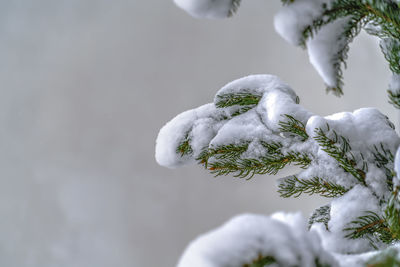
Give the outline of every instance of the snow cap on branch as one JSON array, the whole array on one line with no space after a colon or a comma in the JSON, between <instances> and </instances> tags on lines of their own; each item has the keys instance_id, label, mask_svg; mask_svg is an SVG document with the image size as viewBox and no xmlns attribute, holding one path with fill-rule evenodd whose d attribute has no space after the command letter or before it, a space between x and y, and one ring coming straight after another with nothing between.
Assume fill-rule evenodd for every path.
<instances>
[{"instance_id":1,"label":"snow cap on branch","mask_svg":"<svg viewBox=\"0 0 400 267\"><path fill-rule=\"evenodd\" d=\"M301 120L306 121L311 114L296 103L296 94L291 88L277 77L272 75L252 75L234 81L226 85L217 93L214 102L182 113L177 116L169 122L161 129L156 142L156 160L161 165L169 167L176 167L180 165L193 162L208 145L215 146L227 144L239 144L244 142L268 137L272 131L277 131L283 114L292 114Z\"/></svg>"},{"instance_id":2,"label":"snow cap on branch","mask_svg":"<svg viewBox=\"0 0 400 267\"><path fill-rule=\"evenodd\" d=\"M332 256L323 249L318 235L314 232L309 232L304 219L299 213L295 214L289 214L277 213L270 217L266 216L247 214L235 217L220 227L199 237L195 240L187 247L178 264L178 267L240 267L258 261L267 260L271 263L275 263L281 266L306 266L311 267L316 266L327 265L333 267L338 265Z\"/></svg>"},{"instance_id":3,"label":"snow cap on branch","mask_svg":"<svg viewBox=\"0 0 400 267\"><path fill-rule=\"evenodd\" d=\"M215 19L225 18L231 15L235 11L238 6L240 1L234 0L174 0L175 4L187 12L194 17L200 18L204 18Z\"/></svg>"},{"instance_id":4,"label":"snow cap on branch","mask_svg":"<svg viewBox=\"0 0 400 267\"><path fill-rule=\"evenodd\" d=\"M281 8L279 12L275 15L274 19L274 23L275 29L285 40L293 45L300 45L304 43L303 32L309 25L312 25L313 21L319 17L320 17L324 10L323 7L333 1L329 0L297 0L288 4Z\"/></svg>"}]
</instances>

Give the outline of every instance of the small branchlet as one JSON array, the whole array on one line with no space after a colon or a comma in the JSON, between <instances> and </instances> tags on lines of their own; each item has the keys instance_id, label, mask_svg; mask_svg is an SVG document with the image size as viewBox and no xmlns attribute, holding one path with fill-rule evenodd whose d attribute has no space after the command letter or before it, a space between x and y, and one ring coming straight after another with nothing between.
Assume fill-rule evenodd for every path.
<instances>
[{"instance_id":1,"label":"small branchlet","mask_svg":"<svg viewBox=\"0 0 400 267\"><path fill-rule=\"evenodd\" d=\"M193 152L193 150L190 144L191 139L190 136L190 131L188 131L185 135L184 139L180 142L176 149L176 153L181 155L180 156L182 157L186 155L191 155Z\"/></svg>"},{"instance_id":2,"label":"small branchlet","mask_svg":"<svg viewBox=\"0 0 400 267\"><path fill-rule=\"evenodd\" d=\"M290 151L284 154L281 152L282 144L275 142L268 143L261 140L261 145L266 151L266 155L258 158L242 158L241 156L247 149L249 144L248 142L241 145L227 145L214 148L208 148L204 149L197 159L202 164L216 176L225 175L232 173L235 173L234 177L246 178L250 179L256 174L275 174L288 164L293 164L302 168L306 168L311 163L311 159L306 154Z\"/></svg>"},{"instance_id":3,"label":"small branchlet","mask_svg":"<svg viewBox=\"0 0 400 267\"><path fill-rule=\"evenodd\" d=\"M389 99L389 103L393 105L395 108L400 109L400 92L395 92L391 90L386 91L388 92Z\"/></svg>"},{"instance_id":4,"label":"small branchlet","mask_svg":"<svg viewBox=\"0 0 400 267\"><path fill-rule=\"evenodd\" d=\"M392 193L392 194L388 202L388 204L385 210L385 219L389 229L392 234L392 238L398 240L400 239L400 204L399 187L397 187Z\"/></svg>"},{"instance_id":5,"label":"small branchlet","mask_svg":"<svg viewBox=\"0 0 400 267\"><path fill-rule=\"evenodd\" d=\"M205 148L196 159L197 160L198 160L200 164L203 164L207 169L208 167L208 162L211 157L213 157L217 160L224 160L234 162L239 158L241 154L247 151L250 142L244 142L243 144L237 145L232 144L226 145L222 145L217 147L209 148Z\"/></svg>"},{"instance_id":6,"label":"small branchlet","mask_svg":"<svg viewBox=\"0 0 400 267\"><path fill-rule=\"evenodd\" d=\"M287 120L285 121L280 121L279 124L280 128L279 130L283 133L290 133L301 138L302 142L308 139L308 134L306 133L305 126L302 122L296 119L293 116L286 114L283 115Z\"/></svg>"},{"instance_id":7,"label":"small branchlet","mask_svg":"<svg viewBox=\"0 0 400 267\"><path fill-rule=\"evenodd\" d=\"M349 223L347 228L342 230L349 233L345 237L350 239L367 238L370 242L372 246L376 248L374 244L376 239L388 244L392 242L393 240L392 234L384 218L379 217L379 215L374 212L370 211L366 211L365 215L358 217L354 220Z\"/></svg>"},{"instance_id":8,"label":"small branchlet","mask_svg":"<svg viewBox=\"0 0 400 267\"><path fill-rule=\"evenodd\" d=\"M237 106L235 111L231 114L232 117L240 115L255 107L258 103L260 100L262 96L260 95L248 92L238 92L234 93L229 93L225 94L217 95L216 96L215 104L217 108L225 108L235 106Z\"/></svg>"},{"instance_id":9,"label":"small branchlet","mask_svg":"<svg viewBox=\"0 0 400 267\"><path fill-rule=\"evenodd\" d=\"M318 194L323 197L331 198L340 196L346 193L349 190L340 185L329 182L319 177L314 177L310 179L300 179L294 175L284 178L280 179L278 187L279 188L278 193L280 193L280 196L285 198L292 197L298 197L303 193L311 195Z\"/></svg>"},{"instance_id":10,"label":"small branchlet","mask_svg":"<svg viewBox=\"0 0 400 267\"><path fill-rule=\"evenodd\" d=\"M387 150L382 142L379 146L374 145L374 151L373 149L372 153L374 156L375 163L377 167L384 170L385 171L386 179L387 184L390 191L393 191L393 184L392 180L395 174L394 171L394 156L392 152L388 149Z\"/></svg>"},{"instance_id":11,"label":"small branchlet","mask_svg":"<svg viewBox=\"0 0 400 267\"><path fill-rule=\"evenodd\" d=\"M328 223L330 219L330 205L325 205L315 210L309 219L308 224L308 228L310 229L313 224L316 223L323 223L327 231L328 230L329 232Z\"/></svg>"},{"instance_id":12,"label":"small branchlet","mask_svg":"<svg viewBox=\"0 0 400 267\"><path fill-rule=\"evenodd\" d=\"M237 11L240 5L241 1L242 0L230 0L232 1L231 6L231 7L228 13L228 17L230 17L234 15Z\"/></svg>"},{"instance_id":13,"label":"small branchlet","mask_svg":"<svg viewBox=\"0 0 400 267\"><path fill-rule=\"evenodd\" d=\"M398 251L394 248L388 248L376 255L369 259L366 264L367 267L386 267L390 266L392 267L396 266L400 266L400 260L398 257Z\"/></svg>"},{"instance_id":14,"label":"small branchlet","mask_svg":"<svg viewBox=\"0 0 400 267\"><path fill-rule=\"evenodd\" d=\"M247 92L237 92L235 93L230 93L218 95L217 94L215 104L217 108L223 108L232 106L236 105L243 106L256 106L261 98L261 95L259 95Z\"/></svg>"},{"instance_id":15,"label":"small branchlet","mask_svg":"<svg viewBox=\"0 0 400 267\"><path fill-rule=\"evenodd\" d=\"M244 264L243 267L262 267L267 266L271 264L276 263L276 261L274 257L270 256L264 256L261 254L259 254L257 259L253 260L254 261L250 264Z\"/></svg>"},{"instance_id":16,"label":"small branchlet","mask_svg":"<svg viewBox=\"0 0 400 267\"><path fill-rule=\"evenodd\" d=\"M314 138L326 153L333 158L338 162L340 167L345 171L349 173L365 186L365 179L367 167L367 163L363 160L363 166L361 169L356 167L357 166L357 162L353 154L350 151L351 147L347 138L340 136L334 131L332 131L334 136L333 138L328 137L324 131L320 128L315 129L316 135ZM329 125L327 125L328 130L329 132ZM362 154L359 155L363 158Z\"/></svg>"}]
</instances>

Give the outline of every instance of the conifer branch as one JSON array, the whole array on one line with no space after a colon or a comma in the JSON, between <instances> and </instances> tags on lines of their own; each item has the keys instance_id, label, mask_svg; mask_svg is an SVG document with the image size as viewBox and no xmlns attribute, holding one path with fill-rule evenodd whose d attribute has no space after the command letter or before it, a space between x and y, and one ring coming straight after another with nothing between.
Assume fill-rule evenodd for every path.
<instances>
[{"instance_id":1,"label":"conifer branch","mask_svg":"<svg viewBox=\"0 0 400 267\"><path fill-rule=\"evenodd\" d=\"M309 229L310 229L313 224L316 223L323 223L327 231L328 230L329 232L328 223L330 219L330 205L325 205L315 210L309 219L308 223Z\"/></svg>"},{"instance_id":2,"label":"conifer branch","mask_svg":"<svg viewBox=\"0 0 400 267\"><path fill-rule=\"evenodd\" d=\"M332 157L338 162L340 167L345 171L349 173L364 185L366 185L365 180L365 169L367 168L367 164L364 161L362 169L356 168L357 163L353 154L350 151L351 147L347 138L340 136L333 130L334 137L332 138L328 137L324 131L320 128L316 128L315 131L317 135L314 138L326 153ZM329 125L327 125L328 130L329 132ZM346 155L350 153L350 157ZM363 158L362 154L359 155Z\"/></svg>"},{"instance_id":3,"label":"conifer branch","mask_svg":"<svg viewBox=\"0 0 400 267\"><path fill-rule=\"evenodd\" d=\"M225 108L234 106L238 106L236 111L234 111L231 115L232 117L240 115L255 107L258 103L260 100L262 96L260 95L247 92L238 92L234 93L230 93L218 95L216 95L215 104L217 108Z\"/></svg>"},{"instance_id":4,"label":"conifer branch","mask_svg":"<svg viewBox=\"0 0 400 267\"><path fill-rule=\"evenodd\" d=\"M374 155L375 164L377 167L384 170L386 176L386 180L388 187L389 191L393 191L393 184L392 180L395 175L394 168L394 156L390 150L385 148L383 143L382 142L378 148L375 144L374 147L374 151L372 151L373 157Z\"/></svg>"},{"instance_id":5,"label":"conifer branch","mask_svg":"<svg viewBox=\"0 0 400 267\"><path fill-rule=\"evenodd\" d=\"M398 254L397 250L392 248L389 248L385 250L374 256L367 261L366 266L369 267L388 267L388 266L392 267L396 266L400 266L400 259L398 258Z\"/></svg>"},{"instance_id":6,"label":"conifer branch","mask_svg":"<svg viewBox=\"0 0 400 267\"><path fill-rule=\"evenodd\" d=\"M282 144L273 142L269 143L262 141L260 142L266 151L266 155L258 158L240 158L241 154L247 150L249 143L245 143L241 145L227 145L209 149L204 149L197 159L202 164L216 176L225 175L232 173L235 173L234 177L246 178L250 179L256 174L275 174L288 164L293 164L302 168L306 168L311 163L311 159L306 154L290 151L284 154L281 152Z\"/></svg>"},{"instance_id":7,"label":"conifer branch","mask_svg":"<svg viewBox=\"0 0 400 267\"><path fill-rule=\"evenodd\" d=\"M216 107L221 108L229 107L232 106L236 105L245 106L253 106L257 105L262 96L260 95L255 94L247 92L236 92L234 93L230 93L218 95L216 95L216 99L215 103Z\"/></svg>"},{"instance_id":8,"label":"conifer branch","mask_svg":"<svg viewBox=\"0 0 400 267\"><path fill-rule=\"evenodd\" d=\"M392 242L393 240L391 231L386 223L385 219L381 218L374 212L370 211L366 211L365 215L358 217L354 220L349 223L347 228L342 230L346 232L350 232L344 237L354 239L363 238L367 238L370 242L372 246L376 247L374 244L374 238L378 238L381 241L388 244Z\"/></svg>"},{"instance_id":9,"label":"conifer branch","mask_svg":"<svg viewBox=\"0 0 400 267\"><path fill-rule=\"evenodd\" d=\"M240 5L241 1L242 0L230 0L232 1L231 6L231 7L228 13L228 17L230 17L234 15L237 11Z\"/></svg>"},{"instance_id":10,"label":"conifer branch","mask_svg":"<svg viewBox=\"0 0 400 267\"><path fill-rule=\"evenodd\" d=\"M400 109L400 92L394 92L391 90L387 90L389 98L389 103L392 104L395 108Z\"/></svg>"},{"instance_id":11,"label":"conifer branch","mask_svg":"<svg viewBox=\"0 0 400 267\"><path fill-rule=\"evenodd\" d=\"M186 133L184 139L179 144L176 149L176 153L181 155L180 156L182 157L186 155L191 155L193 152L193 150L190 144L191 139L190 136L190 130L187 132Z\"/></svg>"},{"instance_id":12,"label":"conifer branch","mask_svg":"<svg viewBox=\"0 0 400 267\"><path fill-rule=\"evenodd\" d=\"M259 254L257 259L253 260L254 261L250 264L244 264L243 267L262 267L267 266L271 264L276 263L276 261L274 257L270 256L262 256L262 254Z\"/></svg>"},{"instance_id":13,"label":"conifer branch","mask_svg":"<svg viewBox=\"0 0 400 267\"><path fill-rule=\"evenodd\" d=\"M286 120L288 121L280 121L279 124L280 128L279 130L283 133L291 133L298 136L304 141L308 139L308 134L306 133L305 126L302 122L296 119L292 116L287 114L285 114L281 116L283 116L288 119Z\"/></svg>"},{"instance_id":14,"label":"conifer branch","mask_svg":"<svg viewBox=\"0 0 400 267\"><path fill-rule=\"evenodd\" d=\"M300 179L295 175L284 178L280 179L278 187L279 188L278 193L280 193L280 196L285 198L292 197L299 197L303 193L310 194L308 195L318 194L323 197L333 198L342 195L349 190L340 185L335 184L331 182L328 182L323 179L319 177L314 177L310 179Z\"/></svg>"},{"instance_id":15,"label":"conifer branch","mask_svg":"<svg viewBox=\"0 0 400 267\"><path fill-rule=\"evenodd\" d=\"M239 145L235 145L231 144L227 145L222 145L217 147L211 148L205 148L196 159L197 160L198 160L200 164L203 164L207 169L208 167L208 162L211 157L213 157L218 160L226 160L234 162L235 161L239 158L241 154L245 152L248 148L249 142L244 142L243 144Z\"/></svg>"},{"instance_id":16,"label":"conifer branch","mask_svg":"<svg viewBox=\"0 0 400 267\"><path fill-rule=\"evenodd\" d=\"M393 239L399 240L400 238L400 208L399 191L399 187L397 187L393 192L388 202L388 204L385 210L385 219L390 230L392 234Z\"/></svg>"}]
</instances>

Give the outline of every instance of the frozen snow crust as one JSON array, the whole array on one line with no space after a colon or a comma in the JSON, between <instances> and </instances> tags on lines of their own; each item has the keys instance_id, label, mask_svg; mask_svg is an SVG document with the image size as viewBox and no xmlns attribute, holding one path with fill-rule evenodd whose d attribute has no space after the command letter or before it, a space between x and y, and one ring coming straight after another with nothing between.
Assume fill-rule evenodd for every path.
<instances>
[{"instance_id":1,"label":"frozen snow crust","mask_svg":"<svg viewBox=\"0 0 400 267\"><path fill-rule=\"evenodd\" d=\"M354 221L370 212L379 217L383 217L387 202L393 189L392 185L397 183L397 178L392 182L394 165L393 158L400 143L399 137L387 117L374 108L364 108L349 112L343 112L324 117L314 115L302 107L293 89L274 75L252 75L230 82L217 92L214 102L182 113L169 122L161 129L156 142L156 159L159 164L168 167L175 167L196 161L216 175L233 174L240 177L251 177L255 174L275 174L288 163L298 165L304 169L298 174L279 179L278 184L279 192L286 197L299 195L304 192L292 191L316 179L323 187L314 192L333 199L330 204L316 210L315 219L310 225L312 233L306 231L298 216L291 217L300 236L296 236L289 220L276 221L277 215L271 218L248 215L234 219L223 227L200 238L191 244L181 259L179 266L243 266L243 261L257 258L258 253L274 257L279 266L289 266L297 259L296 266L310 266L309 261L318 254L332 266L336 266L331 258L323 256L328 252L336 258L346 254L364 253L387 247L386 243L380 241L379 236L367 234L358 238L349 238L346 229L354 226ZM346 262L365 262L366 253L358 258L345 256ZM303 249L297 244L293 247L289 245L300 238L304 244L311 244ZM391 160L382 163L376 158L380 155L387 155ZM285 253L276 251L270 243L275 241L277 246L284 249ZM264 164L272 164L272 167L260 168ZM281 238L276 237L275 233L282 233ZM322 241L315 240L317 234ZM247 241L233 242L234 239ZM297 258L292 255L302 255Z\"/></svg>"}]
</instances>

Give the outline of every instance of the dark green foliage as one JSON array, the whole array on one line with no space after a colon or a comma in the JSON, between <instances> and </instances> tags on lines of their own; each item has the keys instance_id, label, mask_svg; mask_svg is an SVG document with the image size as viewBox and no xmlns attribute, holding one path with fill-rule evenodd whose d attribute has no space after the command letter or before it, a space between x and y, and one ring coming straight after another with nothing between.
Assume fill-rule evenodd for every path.
<instances>
[{"instance_id":1,"label":"dark green foliage","mask_svg":"<svg viewBox=\"0 0 400 267\"><path fill-rule=\"evenodd\" d=\"M208 162L211 157L213 157L217 160L221 160L236 161L240 156L243 153L248 149L249 142L244 142L243 144L239 145L234 145L232 144L220 146L212 148L208 148L204 149L200 155L198 156L196 160L197 160L207 168L208 166Z\"/></svg>"},{"instance_id":2,"label":"dark green foliage","mask_svg":"<svg viewBox=\"0 0 400 267\"><path fill-rule=\"evenodd\" d=\"M232 113L232 117L242 114L253 108L257 105L260 100L262 96L248 92L239 92L237 93L229 93L225 94L217 95L216 96L215 104L217 108L225 108L234 106L238 106L236 110Z\"/></svg>"},{"instance_id":3,"label":"dark green foliage","mask_svg":"<svg viewBox=\"0 0 400 267\"><path fill-rule=\"evenodd\" d=\"M382 40L380 46L385 58L389 64L389 68L393 73L400 74L400 64L399 66L400 60L400 44L399 40L387 37Z\"/></svg>"},{"instance_id":4,"label":"dark green foliage","mask_svg":"<svg viewBox=\"0 0 400 267\"><path fill-rule=\"evenodd\" d=\"M292 197L299 197L303 193L310 194L308 195L318 194L324 197L331 198L341 196L349 190L342 186L327 181L319 177L314 177L310 179L300 179L294 175L284 178L280 179L278 187L279 188L278 193L280 193L280 196L285 198Z\"/></svg>"},{"instance_id":5,"label":"dark green foliage","mask_svg":"<svg viewBox=\"0 0 400 267\"><path fill-rule=\"evenodd\" d=\"M233 112L231 116L234 117L242 114L248 111L254 107L255 106L248 105L250 106L244 106L239 108L234 112Z\"/></svg>"},{"instance_id":6,"label":"dark green foliage","mask_svg":"<svg viewBox=\"0 0 400 267\"><path fill-rule=\"evenodd\" d=\"M314 130L318 134L314 138L326 153L332 157L338 162L340 167L345 171L349 173L353 176L360 182L365 186L365 171L367 168L366 162L363 162L363 169L357 168L357 162L354 156L350 151L351 147L348 140L344 137L338 135L333 129L333 137L328 137L326 133L320 128ZM327 125L328 130L329 132L329 125Z\"/></svg>"},{"instance_id":7,"label":"dark green foliage","mask_svg":"<svg viewBox=\"0 0 400 267\"><path fill-rule=\"evenodd\" d=\"M330 205L325 205L315 210L309 219L308 223L309 225L309 230L313 224L316 223L323 223L325 226L326 230L328 230L329 232L328 223L330 219Z\"/></svg>"},{"instance_id":8,"label":"dark green foliage","mask_svg":"<svg viewBox=\"0 0 400 267\"><path fill-rule=\"evenodd\" d=\"M231 93L219 95L216 96L215 106L219 108L223 108L232 106L236 105L243 106L253 106L253 107L258 104L259 100L261 99L261 95L257 95L252 93L246 92L239 92L235 93Z\"/></svg>"},{"instance_id":9,"label":"dark green foliage","mask_svg":"<svg viewBox=\"0 0 400 267\"><path fill-rule=\"evenodd\" d=\"M397 187L390 197L388 204L385 210L385 217L388 227L390 230L394 239L400 239L400 208L399 191L399 187Z\"/></svg>"},{"instance_id":10,"label":"dark green foliage","mask_svg":"<svg viewBox=\"0 0 400 267\"><path fill-rule=\"evenodd\" d=\"M307 155L296 152L290 152L283 154L281 151L282 146L278 143L270 143L262 142L262 144L268 154L265 156L257 158L241 158L239 155L246 151L248 145L237 146L231 145L211 149L205 149L197 159L216 176L222 175L226 175L231 173L235 173L234 177L246 178L250 179L256 174L275 174L288 164L292 164L297 165L305 169L311 162Z\"/></svg>"},{"instance_id":11,"label":"dark green foliage","mask_svg":"<svg viewBox=\"0 0 400 267\"><path fill-rule=\"evenodd\" d=\"M228 17L234 16L232 15L235 13L236 13L240 5L241 1L242 0L230 0L232 1L230 11L229 9Z\"/></svg>"},{"instance_id":12,"label":"dark green foliage","mask_svg":"<svg viewBox=\"0 0 400 267\"><path fill-rule=\"evenodd\" d=\"M267 266L271 264L276 263L276 260L273 258L275 257L267 256L264 257L260 254L258 258L254 260L251 264L246 264L242 266L245 267L262 267Z\"/></svg>"},{"instance_id":13,"label":"dark green foliage","mask_svg":"<svg viewBox=\"0 0 400 267\"><path fill-rule=\"evenodd\" d=\"M394 92L391 90L386 91L388 92L389 99L389 103L393 105L395 108L400 109L400 92Z\"/></svg>"},{"instance_id":14,"label":"dark green foliage","mask_svg":"<svg viewBox=\"0 0 400 267\"><path fill-rule=\"evenodd\" d=\"M287 5L292 3L296 0L281 0L281 1L283 5Z\"/></svg>"},{"instance_id":15,"label":"dark green foliage","mask_svg":"<svg viewBox=\"0 0 400 267\"><path fill-rule=\"evenodd\" d=\"M393 184L392 180L395 175L394 170L394 156L390 150L385 148L383 144L381 143L379 147L378 147L374 145L374 151L372 151L373 155L374 155L375 163L377 167L384 170L385 171L387 186L388 184L388 188L391 192L393 189Z\"/></svg>"},{"instance_id":16,"label":"dark green foliage","mask_svg":"<svg viewBox=\"0 0 400 267\"><path fill-rule=\"evenodd\" d=\"M379 253L378 255L374 256L371 259L370 258L366 264L367 267L399 267L400 265L400 261L398 258L398 253L396 249L390 248Z\"/></svg>"},{"instance_id":17,"label":"dark green foliage","mask_svg":"<svg viewBox=\"0 0 400 267\"><path fill-rule=\"evenodd\" d=\"M284 121L279 121L280 131L283 133L290 133L296 135L300 137L302 141L304 141L308 139L308 134L306 133L305 126L302 122L296 119L292 116L287 114L282 115L288 120Z\"/></svg>"},{"instance_id":18,"label":"dark green foliage","mask_svg":"<svg viewBox=\"0 0 400 267\"><path fill-rule=\"evenodd\" d=\"M191 140L189 134L190 136L190 131L188 131L185 135L185 136L181 143L180 143L176 149L176 153L181 155L182 156L187 155L191 155L193 152L191 145L190 147L190 142Z\"/></svg>"},{"instance_id":19,"label":"dark green foliage","mask_svg":"<svg viewBox=\"0 0 400 267\"><path fill-rule=\"evenodd\" d=\"M341 66L346 66L345 62L347 58L347 54L349 49L349 45L355 37L359 33L361 28L365 28L369 34L377 36L382 40L381 45L382 51L393 73L400 73L400 9L398 4L393 1L383 0L364 0L360 1L348 0L336 0L329 6L323 5L323 13L309 25L303 29L302 39L300 44L305 48L307 39L312 38L314 34L320 30L323 26L343 18L347 20L338 41L342 46L339 50L333 63L334 68L337 73L336 87L327 89L332 91L338 95L342 95L342 73Z\"/></svg>"},{"instance_id":20,"label":"dark green foliage","mask_svg":"<svg viewBox=\"0 0 400 267\"><path fill-rule=\"evenodd\" d=\"M385 219L380 217L375 212L367 211L366 210L365 215L358 217L354 220L349 223L348 227L342 230L349 233L345 236L348 238L355 239L364 237L370 240L371 245L375 247L374 243L374 239L376 238L383 242L388 244L392 242L393 240L392 234L386 223Z\"/></svg>"}]
</instances>

